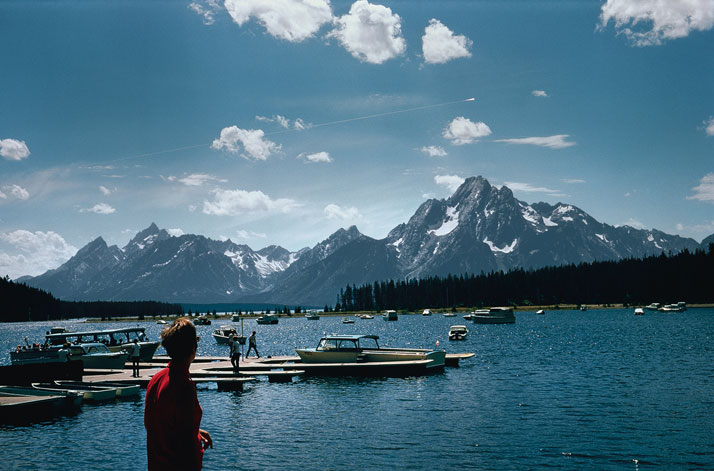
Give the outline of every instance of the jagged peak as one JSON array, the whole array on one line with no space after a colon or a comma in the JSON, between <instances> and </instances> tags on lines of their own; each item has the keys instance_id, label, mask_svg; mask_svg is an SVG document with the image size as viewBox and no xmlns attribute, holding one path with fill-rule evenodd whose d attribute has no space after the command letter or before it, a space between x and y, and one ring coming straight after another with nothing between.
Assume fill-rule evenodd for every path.
<instances>
[{"instance_id":1,"label":"jagged peak","mask_svg":"<svg viewBox=\"0 0 714 471\"><path fill-rule=\"evenodd\" d=\"M100 236L90 242L79 250L76 255L85 254L94 251L98 249L104 249L108 247L106 243L103 238Z\"/></svg>"},{"instance_id":2,"label":"jagged peak","mask_svg":"<svg viewBox=\"0 0 714 471\"><path fill-rule=\"evenodd\" d=\"M470 177L465 180L448 200L449 205L454 206L460 202L469 198L478 197L482 194L490 192L492 187L488 181L480 175L476 177Z\"/></svg>"}]
</instances>

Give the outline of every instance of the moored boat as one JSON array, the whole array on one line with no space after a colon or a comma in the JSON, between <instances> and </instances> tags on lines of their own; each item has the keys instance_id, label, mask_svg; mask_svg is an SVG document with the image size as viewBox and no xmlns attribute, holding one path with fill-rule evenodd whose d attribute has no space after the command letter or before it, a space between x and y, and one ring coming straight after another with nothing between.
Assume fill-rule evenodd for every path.
<instances>
[{"instance_id":1,"label":"moored boat","mask_svg":"<svg viewBox=\"0 0 714 471\"><path fill-rule=\"evenodd\" d=\"M423 365L427 368L442 368L445 363L445 350L438 350L403 348L380 348L378 341L379 337L375 335L328 335L321 338L316 348L309 348L295 349L303 363L373 363L429 360Z\"/></svg>"},{"instance_id":2,"label":"moored boat","mask_svg":"<svg viewBox=\"0 0 714 471\"><path fill-rule=\"evenodd\" d=\"M211 325L211 320L206 316L200 316L193 320L193 324L196 325Z\"/></svg>"},{"instance_id":3,"label":"moored boat","mask_svg":"<svg viewBox=\"0 0 714 471\"><path fill-rule=\"evenodd\" d=\"M112 352L130 351L133 347L134 341L136 339L140 350L139 355L141 361L151 361L156 351L160 345L160 341L151 341L147 336L145 332L145 327L138 327L122 328L91 331L69 332L63 329L59 332L55 327L46 336L46 342L50 345L59 346L68 342L72 344L95 343L102 343Z\"/></svg>"},{"instance_id":4,"label":"moored boat","mask_svg":"<svg viewBox=\"0 0 714 471\"><path fill-rule=\"evenodd\" d=\"M320 318L319 314L310 312L306 314L305 315L304 317L308 320L319 320Z\"/></svg>"},{"instance_id":5,"label":"moored boat","mask_svg":"<svg viewBox=\"0 0 714 471\"><path fill-rule=\"evenodd\" d=\"M383 314L382 316L383 320L388 321L397 321L398 319L398 315L396 311L394 310L386 310Z\"/></svg>"},{"instance_id":6,"label":"moored boat","mask_svg":"<svg viewBox=\"0 0 714 471\"><path fill-rule=\"evenodd\" d=\"M346 317L342 319L342 323L345 324L353 324L355 323L354 319Z\"/></svg>"},{"instance_id":7,"label":"moored boat","mask_svg":"<svg viewBox=\"0 0 714 471\"><path fill-rule=\"evenodd\" d=\"M32 420L45 418L74 411L79 407L83 399L83 395L76 393L57 391L40 391L30 387L0 386L0 423Z\"/></svg>"},{"instance_id":8,"label":"moored boat","mask_svg":"<svg viewBox=\"0 0 714 471\"><path fill-rule=\"evenodd\" d=\"M468 328L464 325L451 325L450 328L448 338L449 336L449 340L455 340L453 341L461 340L465 340L468 333Z\"/></svg>"},{"instance_id":9,"label":"moored boat","mask_svg":"<svg viewBox=\"0 0 714 471\"><path fill-rule=\"evenodd\" d=\"M20 365L44 363L58 363L65 362L69 360L82 360L84 369L123 369L129 356L127 352L122 351L112 352L105 344L96 342L88 343L72 344L65 346L52 346L45 348L34 348L23 350L15 350L10 353L12 365Z\"/></svg>"},{"instance_id":10,"label":"moored boat","mask_svg":"<svg viewBox=\"0 0 714 471\"><path fill-rule=\"evenodd\" d=\"M645 310L656 311L661 307L661 304L659 303L652 303L644 307Z\"/></svg>"},{"instance_id":11,"label":"moored boat","mask_svg":"<svg viewBox=\"0 0 714 471\"><path fill-rule=\"evenodd\" d=\"M635 308L634 311L634 315L644 315L644 309L642 308Z\"/></svg>"},{"instance_id":12,"label":"moored boat","mask_svg":"<svg viewBox=\"0 0 714 471\"><path fill-rule=\"evenodd\" d=\"M215 339L217 344L222 345L227 345L230 343L230 339L234 337L238 337L238 341L240 344L244 344L246 340L245 336L238 335L236 329L231 326L224 325L219 328L214 330L212 334L213 338Z\"/></svg>"},{"instance_id":13,"label":"moored boat","mask_svg":"<svg viewBox=\"0 0 714 471\"><path fill-rule=\"evenodd\" d=\"M546 312L542 309L538 310L536 312L537 315L544 315L545 313Z\"/></svg>"},{"instance_id":14,"label":"moored boat","mask_svg":"<svg viewBox=\"0 0 714 471\"><path fill-rule=\"evenodd\" d=\"M277 315L270 315L266 314L257 318L256 321L259 324L265 325L272 324L278 324L278 319L279 319Z\"/></svg>"},{"instance_id":15,"label":"moored boat","mask_svg":"<svg viewBox=\"0 0 714 471\"><path fill-rule=\"evenodd\" d=\"M487 310L478 310L473 312L471 319L474 323L481 324L502 324L515 323L515 318L512 307L493 307Z\"/></svg>"},{"instance_id":16,"label":"moored boat","mask_svg":"<svg viewBox=\"0 0 714 471\"><path fill-rule=\"evenodd\" d=\"M364 320L370 319L374 319L374 316L373 316L369 314L363 314L359 316L361 320L362 319L366 319Z\"/></svg>"},{"instance_id":17,"label":"moored boat","mask_svg":"<svg viewBox=\"0 0 714 471\"><path fill-rule=\"evenodd\" d=\"M82 394L84 401L95 402L114 400L117 396L117 389L113 387L105 387L97 386L91 383L70 381L55 381L44 383L32 383L33 388L46 391L62 391L78 393Z\"/></svg>"}]
</instances>

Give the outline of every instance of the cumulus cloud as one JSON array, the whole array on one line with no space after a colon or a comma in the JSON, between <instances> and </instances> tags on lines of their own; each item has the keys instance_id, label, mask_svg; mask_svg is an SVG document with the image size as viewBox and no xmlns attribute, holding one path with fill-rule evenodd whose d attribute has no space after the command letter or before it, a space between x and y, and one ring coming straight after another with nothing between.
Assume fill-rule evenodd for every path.
<instances>
[{"instance_id":1,"label":"cumulus cloud","mask_svg":"<svg viewBox=\"0 0 714 471\"><path fill-rule=\"evenodd\" d=\"M0 156L1 156L9 160L19 161L31 155L29 149L24 141L8 138L6 139L0 139Z\"/></svg>"},{"instance_id":2,"label":"cumulus cloud","mask_svg":"<svg viewBox=\"0 0 714 471\"><path fill-rule=\"evenodd\" d=\"M179 178L175 176L169 176L164 179L173 182L177 181L187 186L201 186L209 182L213 181L222 182L226 182L227 180L218 178L218 177L212 175L200 173L193 173L195 174L190 174L184 177Z\"/></svg>"},{"instance_id":3,"label":"cumulus cloud","mask_svg":"<svg viewBox=\"0 0 714 471\"><path fill-rule=\"evenodd\" d=\"M99 203L90 208L86 208L80 209L80 212L90 212L98 214L103 214L105 215L115 213L116 209L105 203Z\"/></svg>"},{"instance_id":4,"label":"cumulus cloud","mask_svg":"<svg viewBox=\"0 0 714 471\"><path fill-rule=\"evenodd\" d=\"M12 278L17 278L24 275L35 276L39 275L50 269L56 268L70 258L77 252L77 248L69 244L58 234L52 231L46 232L39 231L35 232L24 230L17 230L12 232L0 233L0 242L8 246L9 251L0 252L0 275L8 275Z\"/></svg>"},{"instance_id":5,"label":"cumulus cloud","mask_svg":"<svg viewBox=\"0 0 714 471\"><path fill-rule=\"evenodd\" d=\"M566 196L558 190L554 190L546 187L540 187L532 185L528 183L516 182L504 182L504 185L513 191L544 193L549 194L553 196Z\"/></svg>"},{"instance_id":6,"label":"cumulus cloud","mask_svg":"<svg viewBox=\"0 0 714 471\"><path fill-rule=\"evenodd\" d=\"M714 204L714 173L709 173L702 177L699 185L692 188L694 194L686 198L688 199L692 199L710 203Z\"/></svg>"},{"instance_id":7,"label":"cumulus cloud","mask_svg":"<svg viewBox=\"0 0 714 471\"><path fill-rule=\"evenodd\" d=\"M370 4L367 0L358 0L352 4L349 13L333 20L337 27L329 33L328 37L336 38L345 49L353 56L362 61L374 64L379 64L403 54L406 49L406 42L401 33L401 18L386 6Z\"/></svg>"},{"instance_id":8,"label":"cumulus cloud","mask_svg":"<svg viewBox=\"0 0 714 471\"><path fill-rule=\"evenodd\" d=\"M432 146L423 146L420 150L421 152L426 154L432 157L444 157L448 155L446 151L442 147L438 146Z\"/></svg>"},{"instance_id":9,"label":"cumulus cloud","mask_svg":"<svg viewBox=\"0 0 714 471\"><path fill-rule=\"evenodd\" d=\"M328 0L225 0L225 7L235 23L241 26L254 17L267 31L272 36L292 42L300 42L315 35L322 25L331 22L333 18L331 8Z\"/></svg>"},{"instance_id":10,"label":"cumulus cloud","mask_svg":"<svg viewBox=\"0 0 714 471\"><path fill-rule=\"evenodd\" d=\"M211 146L212 149L219 150L224 149L229 152L238 154L241 144L245 152L240 155L247 160L267 160L272 154L281 150L281 146L276 144L268 139L264 139L264 132L261 130L245 130L233 125L222 129L219 138L214 140Z\"/></svg>"},{"instance_id":11,"label":"cumulus cloud","mask_svg":"<svg viewBox=\"0 0 714 471\"><path fill-rule=\"evenodd\" d=\"M457 175L436 175L434 178L435 183L439 185L444 186L450 190L451 192L455 192L461 184L463 184L465 180Z\"/></svg>"},{"instance_id":12,"label":"cumulus cloud","mask_svg":"<svg viewBox=\"0 0 714 471\"><path fill-rule=\"evenodd\" d=\"M293 121L286 117L281 115L274 115L271 117L267 117L258 115L254 117L256 120L264 122L276 122L282 127L286 129L292 128L296 130L302 130L311 126L303 121L301 118L297 118Z\"/></svg>"},{"instance_id":13,"label":"cumulus cloud","mask_svg":"<svg viewBox=\"0 0 714 471\"><path fill-rule=\"evenodd\" d=\"M303 159L307 162L316 163L327 163L334 162L328 152L322 151L312 154L302 153L298 155L298 158Z\"/></svg>"},{"instance_id":14,"label":"cumulus cloud","mask_svg":"<svg viewBox=\"0 0 714 471\"><path fill-rule=\"evenodd\" d=\"M356 207L349 207L343 208L338 205L334 204L328 204L324 209L324 213L328 219L352 220L356 219L361 218L361 215Z\"/></svg>"},{"instance_id":15,"label":"cumulus cloud","mask_svg":"<svg viewBox=\"0 0 714 471\"><path fill-rule=\"evenodd\" d=\"M617 34L624 34L633 45L640 46L660 45L665 40L680 38L688 36L692 30L705 31L711 29L714 25L714 1L706 0L609 0L601 8L600 23L599 28L604 28L613 20Z\"/></svg>"},{"instance_id":16,"label":"cumulus cloud","mask_svg":"<svg viewBox=\"0 0 714 471\"><path fill-rule=\"evenodd\" d=\"M214 15L220 8L220 6L216 0L207 0L205 3L195 2L190 3L187 7L203 18L203 23L206 25L212 25L215 21Z\"/></svg>"},{"instance_id":17,"label":"cumulus cloud","mask_svg":"<svg viewBox=\"0 0 714 471\"><path fill-rule=\"evenodd\" d=\"M27 200L30 196L28 191L24 188L20 186L15 184L2 186L4 191L0 191L0 198L5 199L11 197L17 199L23 200Z\"/></svg>"},{"instance_id":18,"label":"cumulus cloud","mask_svg":"<svg viewBox=\"0 0 714 471\"><path fill-rule=\"evenodd\" d=\"M299 205L293 199L272 199L261 191L231 190L225 190L217 189L212 191L214 197L213 201L203 201L203 214L222 216L235 216L249 213L268 212L277 212L288 213Z\"/></svg>"},{"instance_id":19,"label":"cumulus cloud","mask_svg":"<svg viewBox=\"0 0 714 471\"><path fill-rule=\"evenodd\" d=\"M533 96L538 97L549 97L549 95L543 90L534 90L531 92Z\"/></svg>"},{"instance_id":20,"label":"cumulus cloud","mask_svg":"<svg viewBox=\"0 0 714 471\"><path fill-rule=\"evenodd\" d=\"M563 135L556 135L544 137L536 137L518 138L494 140L494 142L502 142L511 144L528 145L533 145L557 149L570 147L575 145L577 143L565 141L570 135L565 134Z\"/></svg>"},{"instance_id":21,"label":"cumulus cloud","mask_svg":"<svg viewBox=\"0 0 714 471\"><path fill-rule=\"evenodd\" d=\"M481 138L491 134L491 130L484 122L477 122L475 123L464 117L457 117L449 123L449 125L444 129L442 134L444 138L450 140L453 145L461 145L470 144L477 141Z\"/></svg>"},{"instance_id":22,"label":"cumulus cloud","mask_svg":"<svg viewBox=\"0 0 714 471\"><path fill-rule=\"evenodd\" d=\"M431 64L441 64L457 58L466 57L472 57L469 49L473 44L471 40L463 35L455 35L451 30L436 19L431 19L422 38L422 50L425 62Z\"/></svg>"},{"instance_id":23,"label":"cumulus cloud","mask_svg":"<svg viewBox=\"0 0 714 471\"><path fill-rule=\"evenodd\" d=\"M714 117L710 116L708 119L703 122L703 127L705 132L707 136L714 136Z\"/></svg>"}]
</instances>

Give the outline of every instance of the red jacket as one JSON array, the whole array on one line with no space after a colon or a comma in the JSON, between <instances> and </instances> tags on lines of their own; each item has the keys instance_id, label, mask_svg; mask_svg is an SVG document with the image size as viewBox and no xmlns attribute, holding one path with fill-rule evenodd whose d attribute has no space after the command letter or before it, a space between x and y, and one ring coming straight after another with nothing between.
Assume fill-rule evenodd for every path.
<instances>
[{"instance_id":1,"label":"red jacket","mask_svg":"<svg viewBox=\"0 0 714 471\"><path fill-rule=\"evenodd\" d=\"M179 470L200 470L202 466L203 448L199 433L200 422L202 417L202 409L198 401L195 386L189 375L188 366L173 366L170 361L168 366L153 376L147 387L144 422L147 434L148 471Z\"/></svg>"}]
</instances>

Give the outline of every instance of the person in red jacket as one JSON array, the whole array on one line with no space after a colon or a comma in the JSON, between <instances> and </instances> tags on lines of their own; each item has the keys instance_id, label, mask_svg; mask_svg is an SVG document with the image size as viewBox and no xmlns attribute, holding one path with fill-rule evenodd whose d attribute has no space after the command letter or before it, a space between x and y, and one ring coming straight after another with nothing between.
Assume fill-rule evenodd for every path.
<instances>
[{"instance_id":1,"label":"person in red jacket","mask_svg":"<svg viewBox=\"0 0 714 471\"><path fill-rule=\"evenodd\" d=\"M161 333L162 344L171 359L168 366L153 376L147 387L144 422L147 434L148 471L179 470L201 470L203 454L208 447L213 448L212 440L210 434L200 428L202 409L198 400L195 386L189 375L189 367L195 357L199 339L194 326L188 318L179 318Z\"/></svg>"}]
</instances>

